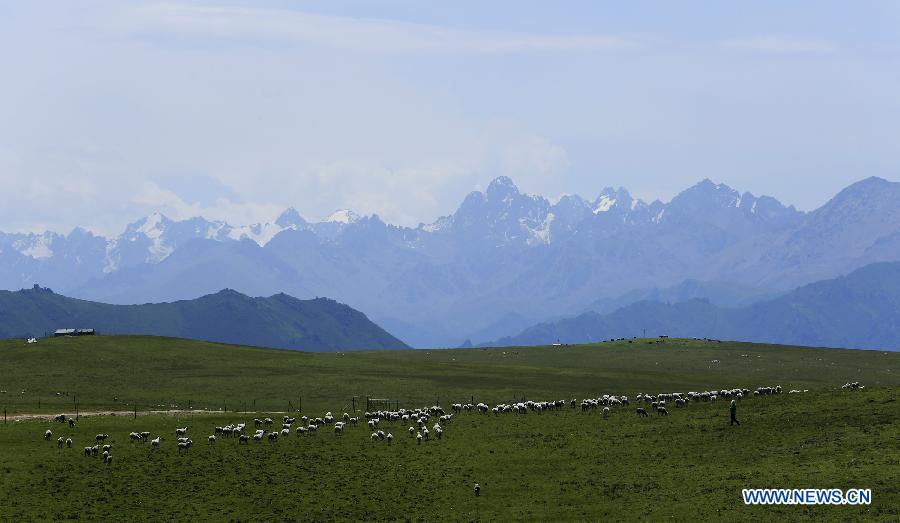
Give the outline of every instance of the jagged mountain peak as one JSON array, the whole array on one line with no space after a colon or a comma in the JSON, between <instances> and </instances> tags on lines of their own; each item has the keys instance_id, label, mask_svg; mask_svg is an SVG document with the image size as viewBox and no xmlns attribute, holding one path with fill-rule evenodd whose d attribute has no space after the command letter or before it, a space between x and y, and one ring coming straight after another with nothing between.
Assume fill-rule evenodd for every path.
<instances>
[{"instance_id":1,"label":"jagged mountain peak","mask_svg":"<svg viewBox=\"0 0 900 523\"><path fill-rule=\"evenodd\" d=\"M275 221L275 224L283 228L302 228L306 226L307 222L294 207L290 207L282 212Z\"/></svg>"},{"instance_id":2,"label":"jagged mountain peak","mask_svg":"<svg viewBox=\"0 0 900 523\"><path fill-rule=\"evenodd\" d=\"M159 212L154 212L130 224L126 227L125 236L139 234L150 235L161 231L174 222L163 214Z\"/></svg>"},{"instance_id":3,"label":"jagged mountain peak","mask_svg":"<svg viewBox=\"0 0 900 523\"><path fill-rule=\"evenodd\" d=\"M518 187L515 184L508 176L500 176L493 179L488 186L485 192L486 197L490 200L502 199L510 195L518 195L519 193Z\"/></svg>"}]
</instances>

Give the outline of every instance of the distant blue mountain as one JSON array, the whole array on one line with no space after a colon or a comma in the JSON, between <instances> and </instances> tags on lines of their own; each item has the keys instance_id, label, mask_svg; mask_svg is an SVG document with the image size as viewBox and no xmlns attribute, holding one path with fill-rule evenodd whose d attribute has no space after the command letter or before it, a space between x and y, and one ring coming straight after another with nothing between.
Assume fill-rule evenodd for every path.
<instances>
[{"instance_id":1,"label":"distant blue mountain","mask_svg":"<svg viewBox=\"0 0 900 523\"><path fill-rule=\"evenodd\" d=\"M521 193L510 178L498 177L483 191L469 193L454 213L414 228L391 226L375 216L359 216L348 210L338 211L320 223L307 222L295 209L288 209L272 223L236 226L199 217L176 222L156 213L130 224L119 237L105 238L77 229L66 235L51 232L39 234L0 233L0 288L17 289L38 283L75 297L120 304L191 299L229 287L248 295L269 295L281 292L300 297L329 296L360 310L413 346L456 346L470 338L475 344L519 332L525 326L591 311L607 312L641 299L674 301L703 297L720 306L739 306L780 295L799 286L840 275L875 262L900 261L900 184L872 177L849 186L816 211L801 212L770 197L754 196L705 179L666 202L642 202L623 188L604 188L594 199L570 195L553 202L543 197Z\"/></svg>"},{"instance_id":2,"label":"distant blue mountain","mask_svg":"<svg viewBox=\"0 0 900 523\"><path fill-rule=\"evenodd\" d=\"M708 300L696 299L678 303L640 301L606 314L588 312L574 317L533 326L517 335L482 344L486 346L539 345L557 342L568 343L585 343L615 338L666 335L676 337L698 337L799 345L896 350L900 349L900 262L871 264L842 277L806 285L777 298L738 308L724 308L713 305Z\"/></svg>"}]
</instances>

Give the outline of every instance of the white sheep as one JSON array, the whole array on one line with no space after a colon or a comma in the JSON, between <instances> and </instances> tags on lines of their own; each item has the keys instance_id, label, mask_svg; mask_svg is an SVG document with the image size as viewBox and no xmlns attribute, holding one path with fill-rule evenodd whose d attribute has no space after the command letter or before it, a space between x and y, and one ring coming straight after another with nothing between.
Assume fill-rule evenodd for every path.
<instances>
[{"instance_id":1,"label":"white sheep","mask_svg":"<svg viewBox=\"0 0 900 523\"><path fill-rule=\"evenodd\" d=\"M46 440L50 440L52 436L52 431L48 429L44 434L44 439Z\"/></svg>"},{"instance_id":2,"label":"white sheep","mask_svg":"<svg viewBox=\"0 0 900 523\"><path fill-rule=\"evenodd\" d=\"M67 438L65 442L67 448L72 448L72 445L73 443L71 438Z\"/></svg>"},{"instance_id":3,"label":"white sheep","mask_svg":"<svg viewBox=\"0 0 900 523\"><path fill-rule=\"evenodd\" d=\"M214 435L210 435L208 438L208 443L211 445L216 443L216 436Z\"/></svg>"},{"instance_id":4,"label":"white sheep","mask_svg":"<svg viewBox=\"0 0 900 523\"><path fill-rule=\"evenodd\" d=\"M391 445L393 439L393 435L390 433L388 433L386 437L387 444L390 445Z\"/></svg>"},{"instance_id":5,"label":"white sheep","mask_svg":"<svg viewBox=\"0 0 900 523\"><path fill-rule=\"evenodd\" d=\"M151 440L151 446L155 448L160 448L161 436L157 436L157 437Z\"/></svg>"},{"instance_id":6,"label":"white sheep","mask_svg":"<svg viewBox=\"0 0 900 523\"><path fill-rule=\"evenodd\" d=\"M60 436L57 440L57 448L62 448L64 442L64 438Z\"/></svg>"},{"instance_id":7,"label":"white sheep","mask_svg":"<svg viewBox=\"0 0 900 523\"><path fill-rule=\"evenodd\" d=\"M186 436L187 430L188 430L187 427L183 427L185 428L176 428L175 432L176 434L176 436Z\"/></svg>"}]
</instances>

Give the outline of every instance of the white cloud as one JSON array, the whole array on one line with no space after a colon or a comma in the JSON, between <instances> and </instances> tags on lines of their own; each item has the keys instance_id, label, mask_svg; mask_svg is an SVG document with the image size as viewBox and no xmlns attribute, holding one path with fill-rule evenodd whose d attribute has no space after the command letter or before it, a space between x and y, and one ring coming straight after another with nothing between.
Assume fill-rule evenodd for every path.
<instances>
[{"instance_id":1,"label":"white cloud","mask_svg":"<svg viewBox=\"0 0 900 523\"><path fill-rule=\"evenodd\" d=\"M138 193L133 196L131 201L142 206L147 210L158 211L172 219L182 220L198 216L211 220L221 220L237 226L272 221L284 208L276 204L246 203L234 202L226 198L220 198L210 205L205 205L195 202L187 202L173 191L159 187L155 182L145 182Z\"/></svg>"},{"instance_id":2,"label":"white cloud","mask_svg":"<svg viewBox=\"0 0 900 523\"><path fill-rule=\"evenodd\" d=\"M383 19L357 18L317 14L287 9L161 3L133 7L110 19L117 30L144 32L161 32L183 36L290 41L310 43L330 47L366 51L400 53L500 53L538 51L592 51L633 46L634 42L617 36L585 35L497 34L454 29L433 25L412 23Z\"/></svg>"},{"instance_id":3,"label":"white cloud","mask_svg":"<svg viewBox=\"0 0 900 523\"><path fill-rule=\"evenodd\" d=\"M805 39L792 37L769 35L732 39L724 41L723 45L728 48L747 51L781 54L829 53L836 49L835 45L827 41L816 39Z\"/></svg>"}]
</instances>

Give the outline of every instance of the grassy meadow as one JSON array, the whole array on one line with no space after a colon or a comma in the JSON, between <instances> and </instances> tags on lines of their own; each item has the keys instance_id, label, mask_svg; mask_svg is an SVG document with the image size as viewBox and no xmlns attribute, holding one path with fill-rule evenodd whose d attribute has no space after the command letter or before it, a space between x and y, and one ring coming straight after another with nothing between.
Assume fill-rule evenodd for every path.
<instances>
[{"instance_id":1,"label":"grassy meadow","mask_svg":"<svg viewBox=\"0 0 900 523\"><path fill-rule=\"evenodd\" d=\"M245 347L158 337L96 337L45 339L30 347L21 340L0 340L0 391L0 406L10 413L73 412L76 401L82 410L154 410L164 408L188 408L272 411L299 409L309 412L350 409L353 397L389 398L405 406L482 400L491 404L523 398L540 399L744 387L781 384L785 389L831 388L849 381L861 381L870 386L900 384L900 353L678 340L658 344L640 340L565 347L527 347L515 348L313 353Z\"/></svg>"},{"instance_id":2,"label":"grassy meadow","mask_svg":"<svg viewBox=\"0 0 900 523\"><path fill-rule=\"evenodd\" d=\"M382 520L552 520L557 521L664 520L768 521L772 520L893 521L900 519L900 404L897 400L900 354L677 340L659 344L615 342L590 346L311 354L142 337L43 340L34 347L10 340L0 345L0 400L11 415L42 411L63 413L76 392L81 410L129 410L127 406L180 405L214 409L228 402L229 413L82 417L74 429L51 421L29 420L0 424L0 505L4 520L92 519L105 521ZM352 396L390 398L407 407L470 401L499 402L525 397L537 400L694 390L777 384L810 392L743 399L738 410L741 427L729 427L727 402L694 403L682 410L670 405L668 417L637 418L633 406L616 408L608 418L576 409L523 415L458 414L445 428L445 438L417 444L400 422L380 427L396 436L393 445L371 442L366 426L351 427L340 437L327 430L316 435L241 445L234 439L221 439L212 447L205 441L216 425L251 421L266 411L285 411L289 400L302 396L304 414L342 413ZM742 487L872 488L873 505L856 507L746 507L740 499ZM97 433L109 433L114 461L108 466L82 454ZM160 450L127 439L130 431L149 431L164 438ZM183 455L176 450L174 428L186 425L196 445ZM259 413L232 412L233 406L255 400ZM72 436L74 449L56 449L55 438ZM840 390L845 381L864 382L865 390ZM480 498L471 493L475 481L483 487ZM55 432L50 442L41 437L47 428Z\"/></svg>"}]
</instances>

